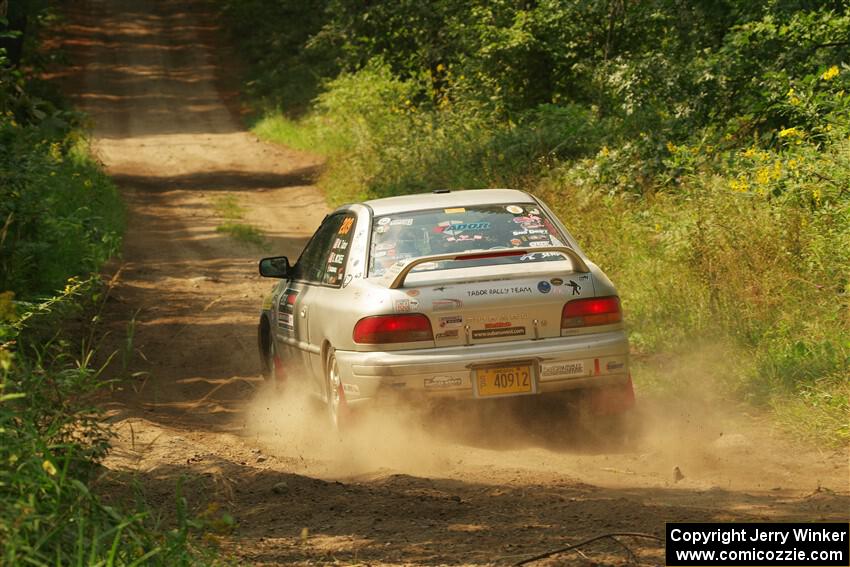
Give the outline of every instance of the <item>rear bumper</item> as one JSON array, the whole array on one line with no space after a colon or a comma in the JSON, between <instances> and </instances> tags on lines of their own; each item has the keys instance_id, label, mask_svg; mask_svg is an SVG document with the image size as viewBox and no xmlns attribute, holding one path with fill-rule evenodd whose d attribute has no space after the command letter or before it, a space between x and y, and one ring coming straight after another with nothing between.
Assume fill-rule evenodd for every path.
<instances>
[{"instance_id":1,"label":"rear bumper","mask_svg":"<svg viewBox=\"0 0 850 567\"><path fill-rule=\"evenodd\" d=\"M392 392L403 395L422 395L460 399L478 397L473 379L476 367L503 363L507 365L528 360L535 368L535 394L628 384L628 342L624 331L618 330L603 333L492 344L387 352L373 352L335 351L347 402L356 405Z\"/></svg>"}]
</instances>

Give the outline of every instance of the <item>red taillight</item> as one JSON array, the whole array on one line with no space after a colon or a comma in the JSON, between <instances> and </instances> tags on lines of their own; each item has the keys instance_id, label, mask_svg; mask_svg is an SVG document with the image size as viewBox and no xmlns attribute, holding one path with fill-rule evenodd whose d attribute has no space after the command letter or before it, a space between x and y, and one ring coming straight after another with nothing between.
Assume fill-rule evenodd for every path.
<instances>
[{"instance_id":1,"label":"red taillight","mask_svg":"<svg viewBox=\"0 0 850 567\"><path fill-rule=\"evenodd\" d=\"M615 296L608 297L581 299L571 301L564 305L561 324L562 329L617 323L622 320L619 297Z\"/></svg>"},{"instance_id":2,"label":"red taillight","mask_svg":"<svg viewBox=\"0 0 850 567\"><path fill-rule=\"evenodd\" d=\"M402 315L386 315L366 317L360 320L355 326L353 333L354 342L360 344L375 344L400 343L422 341L434 341L430 321L424 314L404 314Z\"/></svg>"}]
</instances>

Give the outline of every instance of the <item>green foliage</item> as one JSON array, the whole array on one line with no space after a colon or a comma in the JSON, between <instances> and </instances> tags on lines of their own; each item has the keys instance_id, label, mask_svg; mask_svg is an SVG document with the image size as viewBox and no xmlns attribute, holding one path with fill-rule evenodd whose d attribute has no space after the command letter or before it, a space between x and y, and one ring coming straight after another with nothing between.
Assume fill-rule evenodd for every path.
<instances>
[{"instance_id":1,"label":"green foliage","mask_svg":"<svg viewBox=\"0 0 850 567\"><path fill-rule=\"evenodd\" d=\"M123 208L114 185L97 167L77 140L72 137L63 139L47 138L40 127L25 127L0 120L0 177L5 178L0 190L0 217L2 224L0 235L0 289L15 291L19 296L48 294L63 286L68 277L96 270L108 258L118 251L123 224Z\"/></svg>"},{"instance_id":2,"label":"green foliage","mask_svg":"<svg viewBox=\"0 0 850 567\"><path fill-rule=\"evenodd\" d=\"M262 230L250 224L244 222L240 222L245 212L243 207L239 204L235 195L226 195L215 199L213 203L214 208L218 216L222 217L226 221L216 227L217 231L228 235L239 242L250 244L262 248L266 248L268 244L265 239Z\"/></svg>"},{"instance_id":3,"label":"green foliage","mask_svg":"<svg viewBox=\"0 0 850 567\"><path fill-rule=\"evenodd\" d=\"M145 506L129 511L105 505L87 487L98 472L97 463L108 451L110 432L99 408L95 405L93 395L110 382L102 377L102 368L92 367L91 336L80 343L55 330L69 319L86 313L82 306L100 294L100 278L70 283L61 294L39 303L13 303L8 292L0 298L0 451L0 562L7 566L20 564L105 565L125 564L190 565L215 561L194 543L208 529L202 521L185 513L185 501L178 496L176 505L184 510L173 530L156 523Z\"/></svg>"}]
</instances>

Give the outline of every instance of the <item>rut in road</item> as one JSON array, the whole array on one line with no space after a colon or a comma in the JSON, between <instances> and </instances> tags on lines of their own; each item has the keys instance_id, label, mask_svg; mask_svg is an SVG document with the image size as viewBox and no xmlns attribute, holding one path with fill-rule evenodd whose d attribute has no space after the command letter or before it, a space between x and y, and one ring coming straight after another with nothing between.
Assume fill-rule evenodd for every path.
<instances>
[{"instance_id":1,"label":"rut in road","mask_svg":"<svg viewBox=\"0 0 850 567\"><path fill-rule=\"evenodd\" d=\"M325 423L297 398L282 401L261 386L255 343L255 325L261 298L270 286L256 275L256 258L269 253L295 256L327 210L323 196L311 184L321 164L315 158L258 141L242 127L233 76L238 75L216 22L214 5L201 0L128 1L89 0L70 3L61 39L74 64L61 78L68 93L93 119L95 150L121 188L129 213L124 250L104 313L105 351L122 351L132 335L128 373L136 373L106 400L119 438L105 465L111 472L98 489L116 501L129 497L131 480L137 479L150 503L171 507L178 478L186 477L183 490L195 513L215 502L237 519L237 528L221 545L242 562L274 564L320 561L423 564L511 562L608 531L663 532L664 521L848 519L847 472L844 458L791 446L764 427L688 403L664 411L650 439L634 451L611 455L582 445L562 429L533 428L503 415L482 416L480 421L421 421L410 412L381 417L360 436L345 444L324 434ZM214 202L230 195L247 210L245 220L266 232L266 250L235 242L220 231ZM614 543L582 551L597 562L626 563L629 557ZM660 563L661 547L645 542L628 542L642 561ZM670 471L679 465L686 478L674 484ZM575 553L558 560L585 561Z\"/></svg>"}]
</instances>

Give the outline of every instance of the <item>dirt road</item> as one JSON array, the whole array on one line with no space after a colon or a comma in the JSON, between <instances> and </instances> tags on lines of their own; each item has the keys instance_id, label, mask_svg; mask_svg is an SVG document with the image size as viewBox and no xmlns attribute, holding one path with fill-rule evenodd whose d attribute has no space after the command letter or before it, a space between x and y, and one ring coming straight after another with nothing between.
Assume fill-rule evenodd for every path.
<instances>
[{"instance_id":1,"label":"dirt road","mask_svg":"<svg viewBox=\"0 0 850 567\"><path fill-rule=\"evenodd\" d=\"M128 209L128 232L104 318L105 351L119 351L111 371L132 376L107 402L118 436L100 490L115 499L130 496L135 479L148 500L166 510L173 506L178 478L194 513L211 520L226 512L236 518L233 531L219 530L223 553L256 564L359 562L374 564L508 563L602 533L627 531L663 535L664 521L787 520L849 520L847 457L791 444L758 419L742 416L733 408L724 413L685 400L673 407L643 398L648 435L635 449L610 455L576 438L565 424L556 421L547 429L503 416L480 416L475 420L426 419L409 410L382 416L345 444L326 433L324 421L296 398L281 399L262 385L255 347L255 325L261 297L270 285L256 275L255 260L268 252L295 256L327 210L322 195L310 184L319 166L314 158L257 141L240 123L233 68L210 8L203 0L89 0L70 3L62 40L74 64L63 80L70 95L92 117L96 151L121 187ZM267 250L235 241L216 229L222 222L213 204L230 195L246 210L244 221L265 231ZM628 551L609 540L558 557L557 562L627 564ZM621 538L643 563L662 563L662 546L649 540ZM674 483L673 468L679 467L685 478Z\"/></svg>"}]
</instances>

